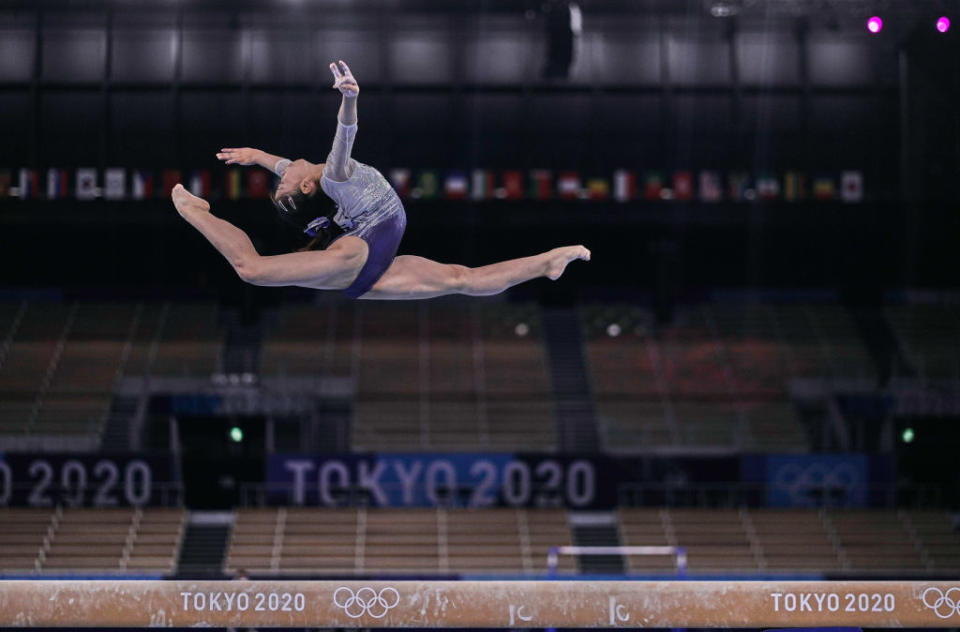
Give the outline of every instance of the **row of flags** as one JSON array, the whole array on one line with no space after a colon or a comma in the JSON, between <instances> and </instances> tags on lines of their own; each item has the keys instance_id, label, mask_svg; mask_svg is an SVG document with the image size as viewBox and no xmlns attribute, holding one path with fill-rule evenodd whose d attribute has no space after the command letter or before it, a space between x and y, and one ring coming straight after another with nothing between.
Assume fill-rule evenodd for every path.
<instances>
[{"instance_id":1,"label":"row of flags","mask_svg":"<svg viewBox=\"0 0 960 632\"><path fill-rule=\"evenodd\" d=\"M863 172L854 170L810 176L803 172L789 171L782 174L764 173L677 170L671 173L655 170L639 172L625 169L616 170L611 177L592 176L584 177L577 171L553 171L544 169L495 171L478 169L471 171L415 170L398 168L388 171L388 179L401 197L407 199L605 200L624 202L635 200L657 201L666 200L711 202L765 200L801 201L806 200L860 202L864 196ZM76 199L141 200L168 196L175 185L181 182L196 195L208 198L213 190L226 199L267 199L274 177L262 169L228 169L223 176L223 187L214 187L211 171L204 169L182 172L177 169L129 169L117 167L104 170L102 182L96 168L77 168L74 173L72 193ZM50 168L42 184L37 170L21 169L15 185L10 170L0 169L0 197L63 199L71 196L70 179L67 169Z\"/></svg>"},{"instance_id":2,"label":"row of flags","mask_svg":"<svg viewBox=\"0 0 960 632\"><path fill-rule=\"evenodd\" d=\"M670 173L655 170L640 172L623 169L616 170L611 177L582 177L579 172L536 169L526 172L515 170L496 172L484 170L446 172L442 182L438 171L426 170L392 169L387 177L402 198L421 199L441 198L482 200L495 199L520 200L576 199L629 201L636 200L657 201L666 200L714 202L725 201L774 200L799 201L811 199L824 201L840 199L846 202L861 202L864 196L864 174L857 170L842 171L838 174L820 174L810 177L802 172L788 171L783 174L751 174L747 172L693 171L681 170Z\"/></svg>"},{"instance_id":3,"label":"row of flags","mask_svg":"<svg viewBox=\"0 0 960 632\"><path fill-rule=\"evenodd\" d=\"M72 190L68 169L54 168L46 169L46 179L41 183L40 172L32 169L20 169L15 184L10 169L0 169L0 198L5 197L60 199L71 197L81 200L91 200L101 198L109 200L142 200L168 197L176 184L182 183L193 193L202 197L208 197L213 189L211 171L206 169L183 172L177 169L166 169L158 171L150 169L128 169L119 167L105 169L101 183L97 168L75 168ZM272 175L260 169L241 170L229 169L225 175L221 192L227 199L267 199L271 190Z\"/></svg>"}]
</instances>

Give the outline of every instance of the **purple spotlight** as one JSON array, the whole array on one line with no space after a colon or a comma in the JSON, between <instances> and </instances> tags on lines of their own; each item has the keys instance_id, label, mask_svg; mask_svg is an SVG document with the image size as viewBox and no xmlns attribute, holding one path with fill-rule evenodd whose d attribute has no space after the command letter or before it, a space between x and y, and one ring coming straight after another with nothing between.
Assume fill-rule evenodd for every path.
<instances>
[{"instance_id":1,"label":"purple spotlight","mask_svg":"<svg viewBox=\"0 0 960 632\"><path fill-rule=\"evenodd\" d=\"M938 18L936 24L937 31L941 33L945 33L949 30L951 22L949 18L945 16Z\"/></svg>"},{"instance_id":2,"label":"purple spotlight","mask_svg":"<svg viewBox=\"0 0 960 632\"><path fill-rule=\"evenodd\" d=\"M879 33L882 29L883 25L881 18L877 16L873 16L868 19L867 24L867 28L869 32L875 34Z\"/></svg>"}]
</instances>

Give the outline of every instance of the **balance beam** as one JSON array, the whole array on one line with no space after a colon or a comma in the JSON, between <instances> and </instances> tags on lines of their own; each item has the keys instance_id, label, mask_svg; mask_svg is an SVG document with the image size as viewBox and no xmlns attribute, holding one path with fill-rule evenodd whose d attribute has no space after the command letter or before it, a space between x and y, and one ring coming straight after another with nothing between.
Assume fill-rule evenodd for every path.
<instances>
[{"instance_id":1,"label":"balance beam","mask_svg":"<svg viewBox=\"0 0 960 632\"><path fill-rule=\"evenodd\" d=\"M89 627L207 626L224 627L333 627L506 628L653 627L660 628L745 627L960 627L960 582L841 581L782 582L752 581L244 581L115 581L22 580L0 581L0 626Z\"/></svg>"}]
</instances>

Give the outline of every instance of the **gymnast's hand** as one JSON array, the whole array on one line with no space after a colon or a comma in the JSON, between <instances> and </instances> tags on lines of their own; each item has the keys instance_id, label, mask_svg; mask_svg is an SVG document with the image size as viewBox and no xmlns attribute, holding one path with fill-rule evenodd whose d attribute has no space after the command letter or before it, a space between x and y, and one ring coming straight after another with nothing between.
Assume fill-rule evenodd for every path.
<instances>
[{"instance_id":1,"label":"gymnast's hand","mask_svg":"<svg viewBox=\"0 0 960 632\"><path fill-rule=\"evenodd\" d=\"M227 164L236 164L244 166L248 166L260 163L263 152L253 148L245 147L243 148L223 148L220 152L216 154L217 158L223 161Z\"/></svg>"},{"instance_id":2,"label":"gymnast's hand","mask_svg":"<svg viewBox=\"0 0 960 632\"><path fill-rule=\"evenodd\" d=\"M359 93L359 87L357 82L346 63L342 60L338 61L342 68L342 72L334 62L329 65L334 78L333 88L338 90L342 93L344 97L351 98L357 97Z\"/></svg>"}]
</instances>

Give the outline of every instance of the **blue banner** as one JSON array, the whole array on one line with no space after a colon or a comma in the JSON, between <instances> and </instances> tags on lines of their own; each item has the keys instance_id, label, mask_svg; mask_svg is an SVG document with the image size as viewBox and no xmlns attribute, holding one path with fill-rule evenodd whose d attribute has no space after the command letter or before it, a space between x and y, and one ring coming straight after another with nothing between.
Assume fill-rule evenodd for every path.
<instances>
[{"instance_id":1,"label":"blue banner","mask_svg":"<svg viewBox=\"0 0 960 632\"><path fill-rule=\"evenodd\" d=\"M881 468L871 467L870 457L862 454L815 454L811 455L767 455L744 458L744 480L752 480L765 483L765 505L772 507L819 507L824 506L847 507L867 507L870 503L870 486L882 486L888 484L886 472Z\"/></svg>"},{"instance_id":2,"label":"blue banner","mask_svg":"<svg viewBox=\"0 0 960 632\"><path fill-rule=\"evenodd\" d=\"M270 502L293 505L336 506L363 504L382 507L415 507L452 506L456 507L531 506L584 508L598 506L614 506L616 499L616 481L608 458L515 454L483 454L455 453L445 454L395 453L331 455L280 454L269 457L267 476Z\"/></svg>"},{"instance_id":3,"label":"blue banner","mask_svg":"<svg viewBox=\"0 0 960 632\"><path fill-rule=\"evenodd\" d=\"M0 455L0 506L19 506L48 507L57 505L99 507L161 505L175 503L180 496L171 496L174 481L172 459L165 456L129 454L80 454L58 453L30 454L10 453Z\"/></svg>"},{"instance_id":4,"label":"blue banner","mask_svg":"<svg viewBox=\"0 0 960 632\"><path fill-rule=\"evenodd\" d=\"M560 455L520 453L475 454L471 453L365 453L357 454L279 454L270 456L267 465L267 501L271 504L298 506L445 507L565 507L575 509L608 509L619 504L657 506L696 502L743 503L753 506L788 507L864 507L882 504L888 497L894 479L892 459L886 456L850 454L716 456L712 457Z\"/></svg>"}]
</instances>

